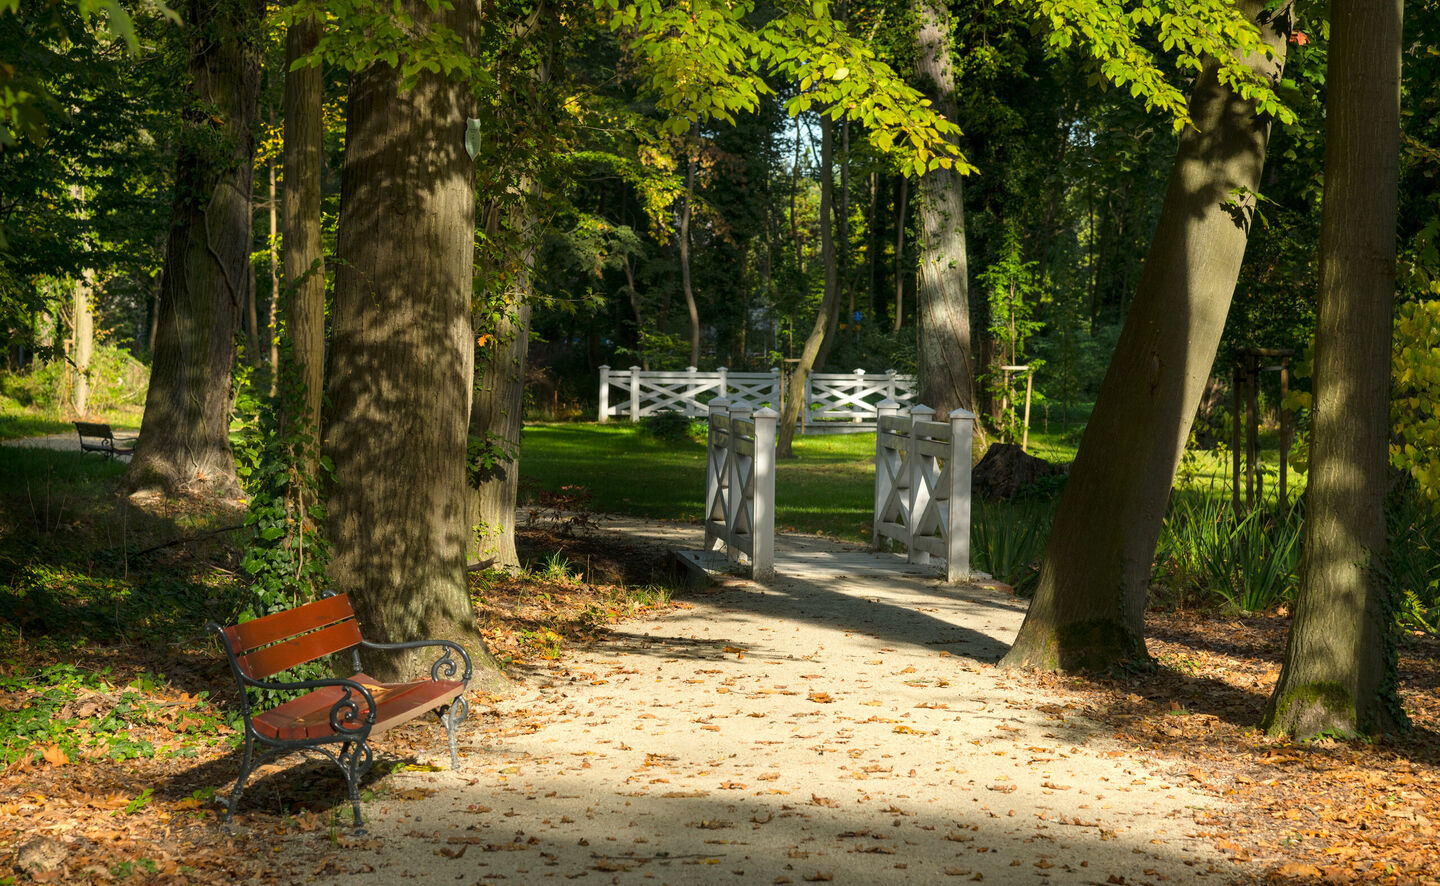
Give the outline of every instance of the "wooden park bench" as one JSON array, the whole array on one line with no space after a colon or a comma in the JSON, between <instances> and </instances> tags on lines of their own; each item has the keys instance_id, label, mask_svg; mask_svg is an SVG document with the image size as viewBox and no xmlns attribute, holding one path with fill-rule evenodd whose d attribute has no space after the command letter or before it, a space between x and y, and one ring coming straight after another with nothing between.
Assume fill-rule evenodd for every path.
<instances>
[{"instance_id":1,"label":"wooden park bench","mask_svg":"<svg viewBox=\"0 0 1440 886\"><path fill-rule=\"evenodd\" d=\"M134 448L121 448L116 446L112 429L108 424L79 421L75 421L74 425L79 436L81 452L97 452L106 454L112 458L122 455L129 455L134 453Z\"/></svg>"},{"instance_id":2,"label":"wooden park bench","mask_svg":"<svg viewBox=\"0 0 1440 886\"><path fill-rule=\"evenodd\" d=\"M248 777L264 760L297 751L318 753L338 764L346 780L358 832L363 825L359 801L359 784L374 760L369 738L433 709L447 728L452 769L458 769L455 729L468 713L464 692L472 673L471 661L462 646L441 639L399 643L375 643L363 639L349 599L341 593L271 615L223 628L211 621L206 627L219 635L238 685L244 725L244 744L241 768L224 820L231 822ZM360 649L399 650L436 646L444 652L430 667L430 678L406 683L383 683L361 672ZM354 672L350 677L282 682L267 681L270 676L333 653L351 651ZM262 712L252 709L247 689L302 690L306 693Z\"/></svg>"}]
</instances>

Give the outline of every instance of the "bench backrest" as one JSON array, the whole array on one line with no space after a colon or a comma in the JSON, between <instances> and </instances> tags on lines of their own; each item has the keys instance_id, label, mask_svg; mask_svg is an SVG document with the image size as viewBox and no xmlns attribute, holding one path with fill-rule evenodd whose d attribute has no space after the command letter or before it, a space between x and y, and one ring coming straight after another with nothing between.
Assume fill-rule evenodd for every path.
<instances>
[{"instance_id":1,"label":"bench backrest","mask_svg":"<svg viewBox=\"0 0 1440 886\"><path fill-rule=\"evenodd\" d=\"M223 633L240 670L251 679L261 680L299 664L353 647L362 641L360 631L347 595L339 594L288 610L223 628Z\"/></svg>"},{"instance_id":2,"label":"bench backrest","mask_svg":"<svg viewBox=\"0 0 1440 886\"><path fill-rule=\"evenodd\" d=\"M109 439L113 439L113 433L111 428L108 424L77 421L73 423L80 437L96 437Z\"/></svg>"}]
</instances>

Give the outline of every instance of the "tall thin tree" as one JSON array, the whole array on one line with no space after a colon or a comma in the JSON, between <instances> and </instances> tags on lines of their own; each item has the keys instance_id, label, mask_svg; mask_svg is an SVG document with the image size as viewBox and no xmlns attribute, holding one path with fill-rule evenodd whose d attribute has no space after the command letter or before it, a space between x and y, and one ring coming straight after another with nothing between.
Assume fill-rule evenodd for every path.
<instances>
[{"instance_id":1,"label":"tall thin tree","mask_svg":"<svg viewBox=\"0 0 1440 886\"><path fill-rule=\"evenodd\" d=\"M977 411L969 304L968 265L961 175L951 168L937 168L926 173L919 181L920 250L917 307L919 325L918 374L919 400L944 416L957 407ZM951 38L952 25L948 8L934 0L916 0L919 25L917 69L925 93L950 122L957 122ZM978 442L983 448L983 433L977 424Z\"/></svg>"},{"instance_id":2,"label":"tall thin tree","mask_svg":"<svg viewBox=\"0 0 1440 886\"><path fill-rule=\"evenodd\" d=\"M323 78L320 65L302 62L315 50L324 28L316 16L309 16L289 26L286 43L285 107L283 164L284 184L281 225L284 254L284 286L288 293L285 316L296 374L304 389L303 408L315 439L319 441L324 378L324 315L326 282L322 240L322 179L324 171Z\"/></svg>"}]
</instances>

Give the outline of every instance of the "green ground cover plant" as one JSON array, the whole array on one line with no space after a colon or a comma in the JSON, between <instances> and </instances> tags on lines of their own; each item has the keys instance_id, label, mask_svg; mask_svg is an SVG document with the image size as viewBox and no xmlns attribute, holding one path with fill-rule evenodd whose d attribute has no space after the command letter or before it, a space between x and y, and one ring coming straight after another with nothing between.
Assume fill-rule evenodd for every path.
<instances>
[{"instance_id":1,"label":"green ground cover plant","mask_svg":"<svg viewBox=\"0 0 1440 886\"><path fill-rule=\"evenodd\" d=\"M74 369L62 361L56 361L28 373L0 373L0 439L8 440L74 431L72 399L75 377ZM90 370L91 390L86 417L107 422L117 430L133 431L139 426L150 369L124 350L107 345L96 347Z\"/></svg>"}]
</instances>

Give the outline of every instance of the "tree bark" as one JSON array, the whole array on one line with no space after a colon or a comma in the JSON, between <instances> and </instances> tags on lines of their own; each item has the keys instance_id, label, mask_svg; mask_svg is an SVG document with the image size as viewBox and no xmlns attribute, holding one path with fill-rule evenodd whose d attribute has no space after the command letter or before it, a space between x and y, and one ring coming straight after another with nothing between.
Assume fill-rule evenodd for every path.
<instances>
[{"instance_id":1,"label":"tree bark","mask_svg":"<svg viewBox=\"0 0 1440 886\"><path fill-rule=\"evenodd\" d=\"M977 412L969 310L968 264L961 176L950 169L935 169L919 180L920 253L917 307L919 334L918 363L919 400L943 417L958 407ZM917 0L919 19L917 74L935 109L952 122L957 122L950 35L953 30L948 9L932 0ZM984 450L983 430L977 423L975 445Z\"/></svg>"},{"instance_id":2,"label":"tree bark","mask_svg":"<svg viewBox=\"0 0 1440 886\"><path fill-rule=\"evenodd\" d=\"M89 412L90 380L90 365L93 357L94 341L94 321L91 304L94 290L95 271L87 268L82 273L80 279L75 282L73 292L74 334L75 343L74 358L76 373L73 402L76 415L83 419Z\"/></svg>"},{"instance_id":3,"label":"tree bark","mask_svg":"<svg viewBox=\"0 0 1440 886\"><path fill-rule=\"evenodd\" d=\"M1315 344L1313 432L1304 529L1302 577L1282 670L1264 719L1267 730L1306 740L1328 732L1348 737L1402 729L1407 724L1397 694L1394 600L1381 568L1387 549L1385 506L1390 425L1388 414L1396 250L1402 0L1333 0L1327 79L1324 197L1321 222L1319 304Z\"/></svg>"},{"instance_id":4,"label":"tree bark","mask_svg":"<svg viewBox=\"0 0 1440 886\"><path fill-rule=\"evenodd\" d=\"M1002 665L1048 669L1099 669L1130 660L1146 660L1143 615L1154 552L1176 468L1214 358L1244 253L1271 121L1219 82L1213 62L1197 78L1189 107L1195 127L1182 134L1161 214L1134 299L1053 522L1036 593L1019 634ZM1272 83L1278 81L1291 22L1289 5L1267 13L1261 0L1240 0L1239 7L1259 20L1262 36L1278 57L1246 59L1251 68Z\"/></svg>"},{"instance_id":5,"label":"tree bark","mask_svg":"<svg viewBox=\"0 0 1440 886\"><path fill-rule=\"evenodd\" d=\"M506 212L508 229L521 243L520 260L505 300L507 311L494 328L485 330L489 342L478 349L474 398L470 414L469 435L499 446L511 457L498 465L472 492L470 526L475 529L476 544L469 561L504 567L520 566L515 543L515 507L519 484L519 456L527 366L534 267L538 252L541 223L533 208L541 193L537 183L523 181L518 188L524 195Z\"/></svg>"},{"instance_id":6,"label":"tree bark","mask_svg":"<svg viewBox=\"0 0 1440 886\"><path fill-rule=\"evenodd\" d=\"M349 594L366 629L382 642L434 637L461 642L476 660L478 685L495 686L504 682L478 630L464 572L467 541L466 437L473 376L474 167L463 145L473 101L466 84L425 70L411 89L401 92L401 72L379 61L353 76L349 101L334 307L334 328L325 449L335 466L326 531L332 543L331 586ZM403 5L421 30L446 25L474 51L479 23L478 7L471 4L432 12L426 3L413 0ZM367 660L368 672L383 680L423 673L424 659L414 654L388 654Z\"/></svg>"},{"instance_id":7,"label":"tree bark","mask_svg":"<svg viewBox=\"0 0 1440 886\"><path fill-rule=\"evenodd\" d=\"M825 369L838 331L841 299L842 301L840 254L837 232L836 194L834 184L834 136L835 122L827 120L822 116L821 168L820 173L822 192L820 210L821 242L821 257L823 269L823 284L822 305L828 312L824 335L812 369Z\"/></svg>"},{"instance_id":8,"label":"tree bark","mask_svg":"<svg viewBox=\"0 0 1440 886\"><path fill-rule=\"evenodd\" d=\"M151 376L141 431L123 485L129 491L154 488L170 495L184 488L229 495L239 491L229 436L230 387L237 327L246 292L252 229L252 190L264 4L255 0L194 0L189 13L191 50L188 71L191 102L183 117L189 134L179 142L172 224L167 244Z\"/></svg>"},{"instance_id":9,"label":"tree bark","mask_svg":"<svg viewBox=\"0 0 1440 886\"><path fill-rule=\"evenodd\" d=\"M688 366L698 366L700 355L700 324L697 306L692 286L691 267L691 227L697 160L695 153L698 149L698 123L692 126L690 141L687 145L687 164L685 196L680 212L678 239L683 292L687 309L690 351Z\"/></svg>"},{"instance_id":10,"label":"tree bark","mask_svg":"<svg viewBox=\"0 0 1440 886\"><path fill-rule=\"evenodd\" d=\"M903 325L903 303L905 267L904 257L905 237L909 185L907 177L899 177L896 211L896 242L893 266L895 276L894 287L894 319L893 332L899 333Z\"/></svg>"},{"instance_id":11,"label":"tree bark","mask_svg":"<svg viewBox=\"0 0 1440 886\"><path fill-rule=\"evenodd\" d=\"M833 220L833 147L830 122L822 119L822 143L820 163L821 188L819 213L822 259L825 277L822 298L813 327L806 340L798 362L788 378L784 406L777 442L777 458L793 458L793 441L804 405L804 395L809 377L827 340L834 335L840 295L834 253Z\"/></svg>"},{"instance_id":12,"label":"tree bark","mask_svg":"<svg viewBox=\"0 0 1440 886\"><path fill-rule=\"evenodd\" d=\"M317 442L321 435L321 407L324 381L325 299L326 280L322 241L322 175L324 167L323 86L322 69L314 65L291 70L295 61L313 51L322 34L323 26L312 16L291 26L287 34L284 103L284 187L281 222L284 259L285 314L295 372L303 388L304 419L311 424L310 433ZM283 424L287 427L300 416L286 416ZM313 462L306 469L315 470Z\"/></svg>"}]
</instances>

